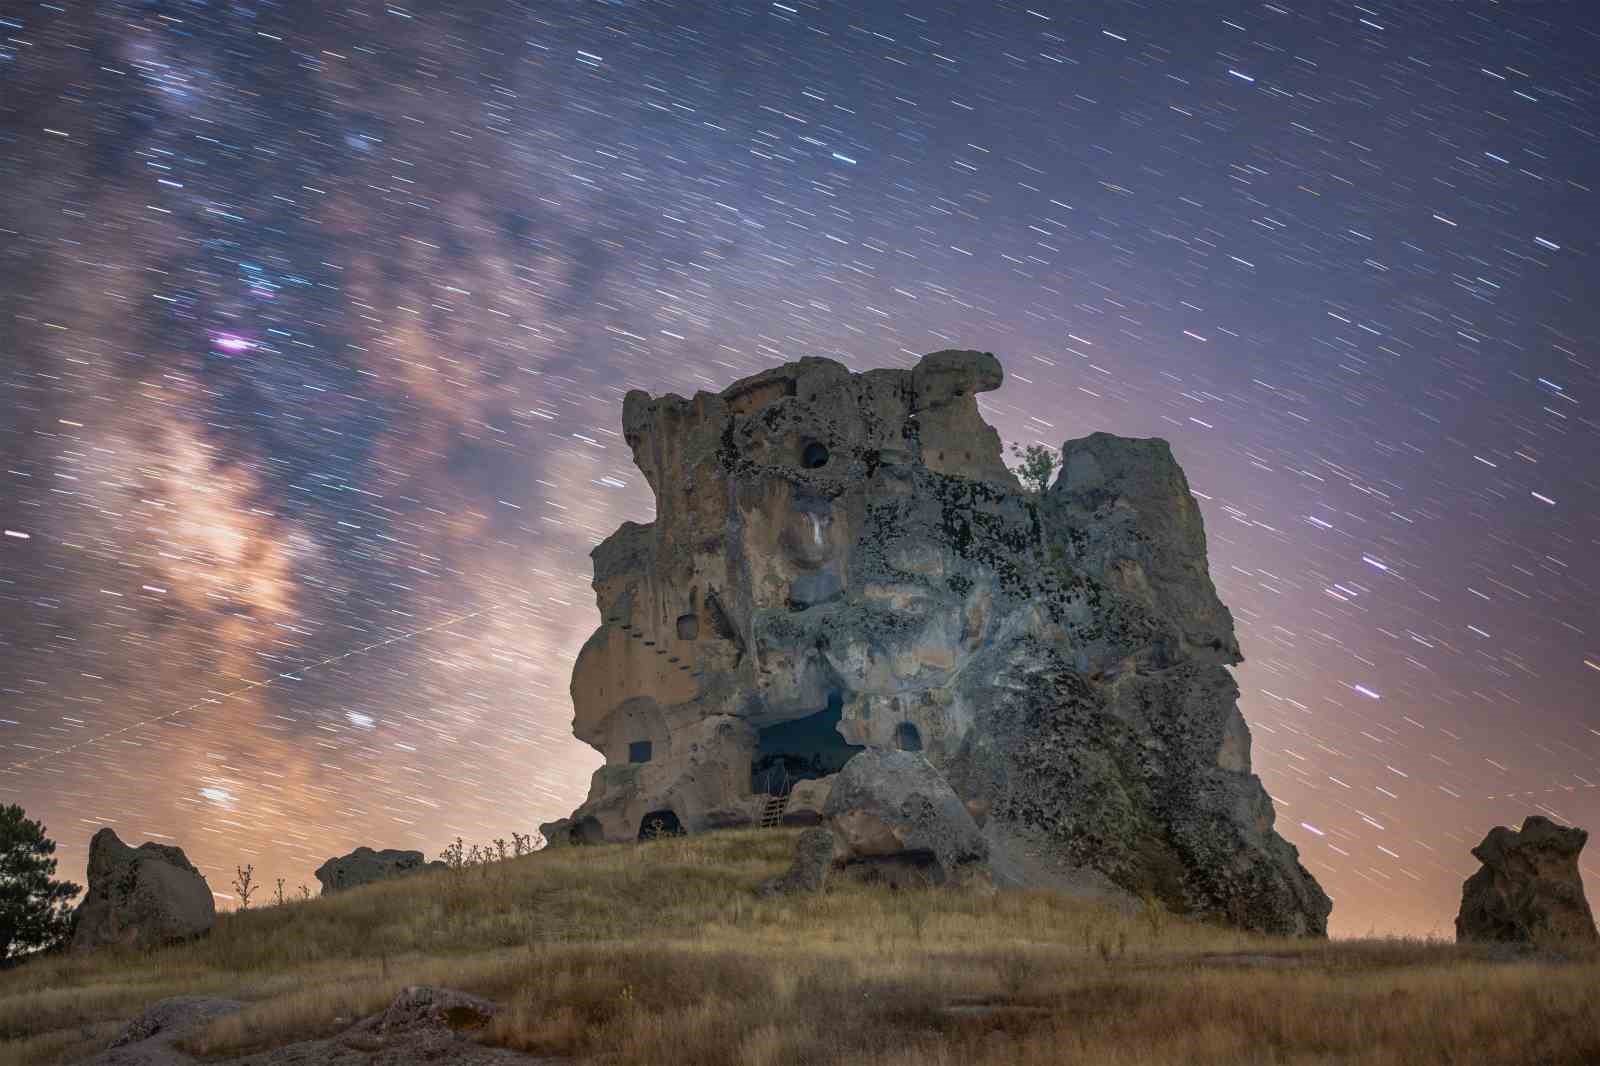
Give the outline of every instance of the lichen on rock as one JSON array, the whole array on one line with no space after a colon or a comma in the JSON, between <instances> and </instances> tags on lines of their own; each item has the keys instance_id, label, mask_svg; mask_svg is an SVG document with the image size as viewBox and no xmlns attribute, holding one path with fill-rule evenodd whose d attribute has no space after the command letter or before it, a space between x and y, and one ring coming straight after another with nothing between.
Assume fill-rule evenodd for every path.
<instances>
[{"instance_id":1,"label":"lichen on rock","mask_svg":"<svg viewBox=\"0 0 1600 1066\"><path fill-rule=\"evenodd\" d=\"M1000 362L990 353L948 350L925 356L913 369L852 372L830 359L804 358L692 399L630 392L623 403L624 436L657 498L653 523L626 523L592 552L601 625L581 650L572 679L576 734L607 758L573 817L542 827L553 844L632 839L666 813L685 831L761 823L768 796L839 773L859 751L919 751L971 812L978 812L996 882L1034 884L1050 864L1126 893L1156 895L1170 910L1271 932L1324 935L1330 902L1273 827L1273 805L1250 768L1249 736L1228 666L1241 661L1231 619L1208 577L1202 517L1167 443L1097 434L1063 444L1061 474L1045 493L1027 493L1003 463L1000 437L982 418L975 396L1002 383Z\"/></svg>"}]
</instances>

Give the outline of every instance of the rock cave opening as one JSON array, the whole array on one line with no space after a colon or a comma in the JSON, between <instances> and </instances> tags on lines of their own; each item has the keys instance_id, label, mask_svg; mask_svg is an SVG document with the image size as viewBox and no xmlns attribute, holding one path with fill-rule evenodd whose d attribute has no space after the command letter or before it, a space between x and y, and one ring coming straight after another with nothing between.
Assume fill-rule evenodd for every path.
<instances>
[{"instance_id":1,"label":"rock cave opening","mask_svg":"<svg viewBox=\"0 0 1600 1066\"><path fill-rule=\"evenodd\" d=\"M672 809L662 809L647 813L641 821L638 837L642 842L668 836L681 836L685 833L680 820Z\"/></svg>"},{"instance_id":2,"label":"rock cave opening","mask_svg":"<svg viewBox=\"0 0 1600 1066\"><path fill-rule=\"evenodd\" d=\"M920 752L923 748L920 732L915 724L908 721L897 724L894 735L895 747L900 750L911 752Z\"/></svg>"},{"instance_id":3,"label":"rock cave opening","mask_svg":"<svg viewBox=\"0 0 1600 1066\"><path fill-rule=\"evenodd\" d=\"M598 819L591 815L581 819L571 826L570 833L570 841L574 844L600 844L605 842L604 830Z\"/></svg>"},{"instance_id":4,"label":"rock cave opening","mask_svg":"<svg viewBox=\"0 0 1600 1066\"><path fill-rule=\"evenodd\" d=\"M819 441L811 441L805 445L802 451L801 464L805 469L818 469L826 465L830 457L828 447Z\"/></svg>"},{"instance_id":5,"label":"rock cave opening","mask_svg":"<svg viewBox=\"0 0 1600 1066\"><path fill-rule=\"evenodd\" d=\"M752 793L786 795L797 781L821 778L838 772L850 758L864 749L845 740L838 730L842 717L843 693L835 689L829 696L826 708L810 715L777 723L760 730L757 748L752 763Z\"/></svg>"}]
</instances>

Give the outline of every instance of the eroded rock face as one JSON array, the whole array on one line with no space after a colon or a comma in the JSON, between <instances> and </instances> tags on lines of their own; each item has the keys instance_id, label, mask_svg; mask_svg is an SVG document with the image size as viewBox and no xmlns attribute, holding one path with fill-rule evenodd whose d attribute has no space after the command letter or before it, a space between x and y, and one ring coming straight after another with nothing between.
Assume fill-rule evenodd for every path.
<instances>
[{"instance_id":1,"label":"eroded rock face","mask_svg":"<svg viewBox=\"0 0 1600 1066\"><path fill-rule=\"evenodd\" d=\"M1456 921L1457 941L1523 942L1592 942L1600 938L1585 895L1577 860L1587 840L1587 832L1575 827L1562 827L1542 816L1529 816L1519 830L1496 826L1471 853L1483 863L1482 868L1464 883L1462 905Z\"/></svg>"},{"instance_id":2,"label":"eroded rock face","mask_svg":"<svg viewBox=\"0 0 1600 1066\"><path fill-rule=\"evenodd\" d=\"M975 394L1000 386L1001 366L988 352L938 351L911 369L853 373L829 359L803 359L692 399L631 392L624 401L624 434L657 499L654 523L627 523L592 552L602 624L582 649L573 674L574 733L606 755L586 801L570 818L542 827L552 843L633 839L646 819L667 810L691 833L745 813L760 818L762 794L835 773L866 748L920 752L983 823L983 832L998 855L1047 849L1054 858L1103 875L1129 892L1153 892L1172 910L1280 933L1323 934L1331 904L1273 828L1273 806L1250 769L1249 738L1228 666L1240 660L1231 620L1208 578L1202 517L1166 442L1095 435L1063 445L1064 473L1042 496L1025 492L1002 462L1000 437L980 417Z\"/></svg>"},{"instance_id":3,"label":"eroded rock face","mask_svg":"<svg viewBox=\"0 0 1600 1066\"><path fill-rule=\"evenodd\" d=\"M422 851L387 849L379 851L363 846L344 856L331 858L314 872L321 885L321 892L325 895L427 868L443 868L443 862L426 862Z\"/></svg>"},{"instance_id":4,"label":"eroded rock face","mask_svg":"<svg viewBox=\"0 0 1600 1066\"><path fill-rule=\"evenodd\" d=\"M74 916L73 949L81 951L116 944L147 948L196 937L209 931L215 920L215 903L206 881L179 847L148 842L134 849L125 844L110 827L100 829L91 840L87 873L88 889Z\"/></svg>"}]
</instances>

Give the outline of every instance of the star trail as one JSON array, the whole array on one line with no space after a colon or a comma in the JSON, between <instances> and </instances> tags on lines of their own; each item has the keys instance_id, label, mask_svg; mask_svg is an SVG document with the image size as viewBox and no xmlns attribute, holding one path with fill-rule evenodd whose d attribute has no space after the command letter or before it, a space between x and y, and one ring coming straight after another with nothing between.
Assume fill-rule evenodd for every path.
<instances>
[{"instance_id":1,"label":"star trail","mask_svg":"<svg viewBox=\"0 0 1600 1066\"><path fill-rule=\"evenodd\" d=\"M570 737L570 663L596 622L587 551L622 520L648 521L652 499L619 433L626 390L690 394L808 354L866 370L951 346L996 352L1009 377L982 405L1007 442L1051 445L1098 430L1170 439L1206 514L1213 576L1240 629L1242 705L1280 826L1335 901L1334 933L1447 933L1483 832L1533 813L1600 829L1600 452L1595 183L1600 181L1600 12L1585 3L1292 2L670 3L664 0L38 3L0 5L0 797L45 821L79 881L93 829L183 845L223 900L236 863L298 886L322 860L359 844L425 849L528 830L580 801L598 756Z\"/></svg>"}]
</instances>

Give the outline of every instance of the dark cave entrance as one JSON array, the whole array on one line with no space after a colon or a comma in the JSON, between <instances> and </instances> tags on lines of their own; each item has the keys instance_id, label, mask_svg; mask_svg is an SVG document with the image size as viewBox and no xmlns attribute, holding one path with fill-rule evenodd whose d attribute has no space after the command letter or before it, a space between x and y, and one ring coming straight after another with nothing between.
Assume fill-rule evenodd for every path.
<instances>
[{"instance_id":1,"label":"dark cave entrance","mask_svg":"<svg viewBox=\"0 0 1600 1066\"><path fill-rule=\"evenodd\" d=\"M646 814L642 820L638 835L638 840L647 841L669 836L684 836L684 830L678 817L672 809L662 809Z\"/></svg>"},{"instance_id":2,"label":"dark cave entrance","mask_svg":"<svg viewBox=\"0 0 1600 1066\"><path fill-rule=\"evenodd\" d=\"M901 722L895 729L894 739L896 748L903 751L914 752L920 752L923 748L920 732L915 724L910 722Z\"/></svg>"},{"instance_id":3,"label":"dark cave entrance","mask_svg":"<svg viewBox=\"0 0 1600 1066\"><path fill-rule=\"evenodd\" d=\"M836 690L829 697L827 708L803 718L781 722L760 730L757 749L752 764L752 792L785 796L797 781L820 778L838 772L851 757L864 749L846 741L837 730L842 716L842 694Z\"/></svg>"}]
</instances>

